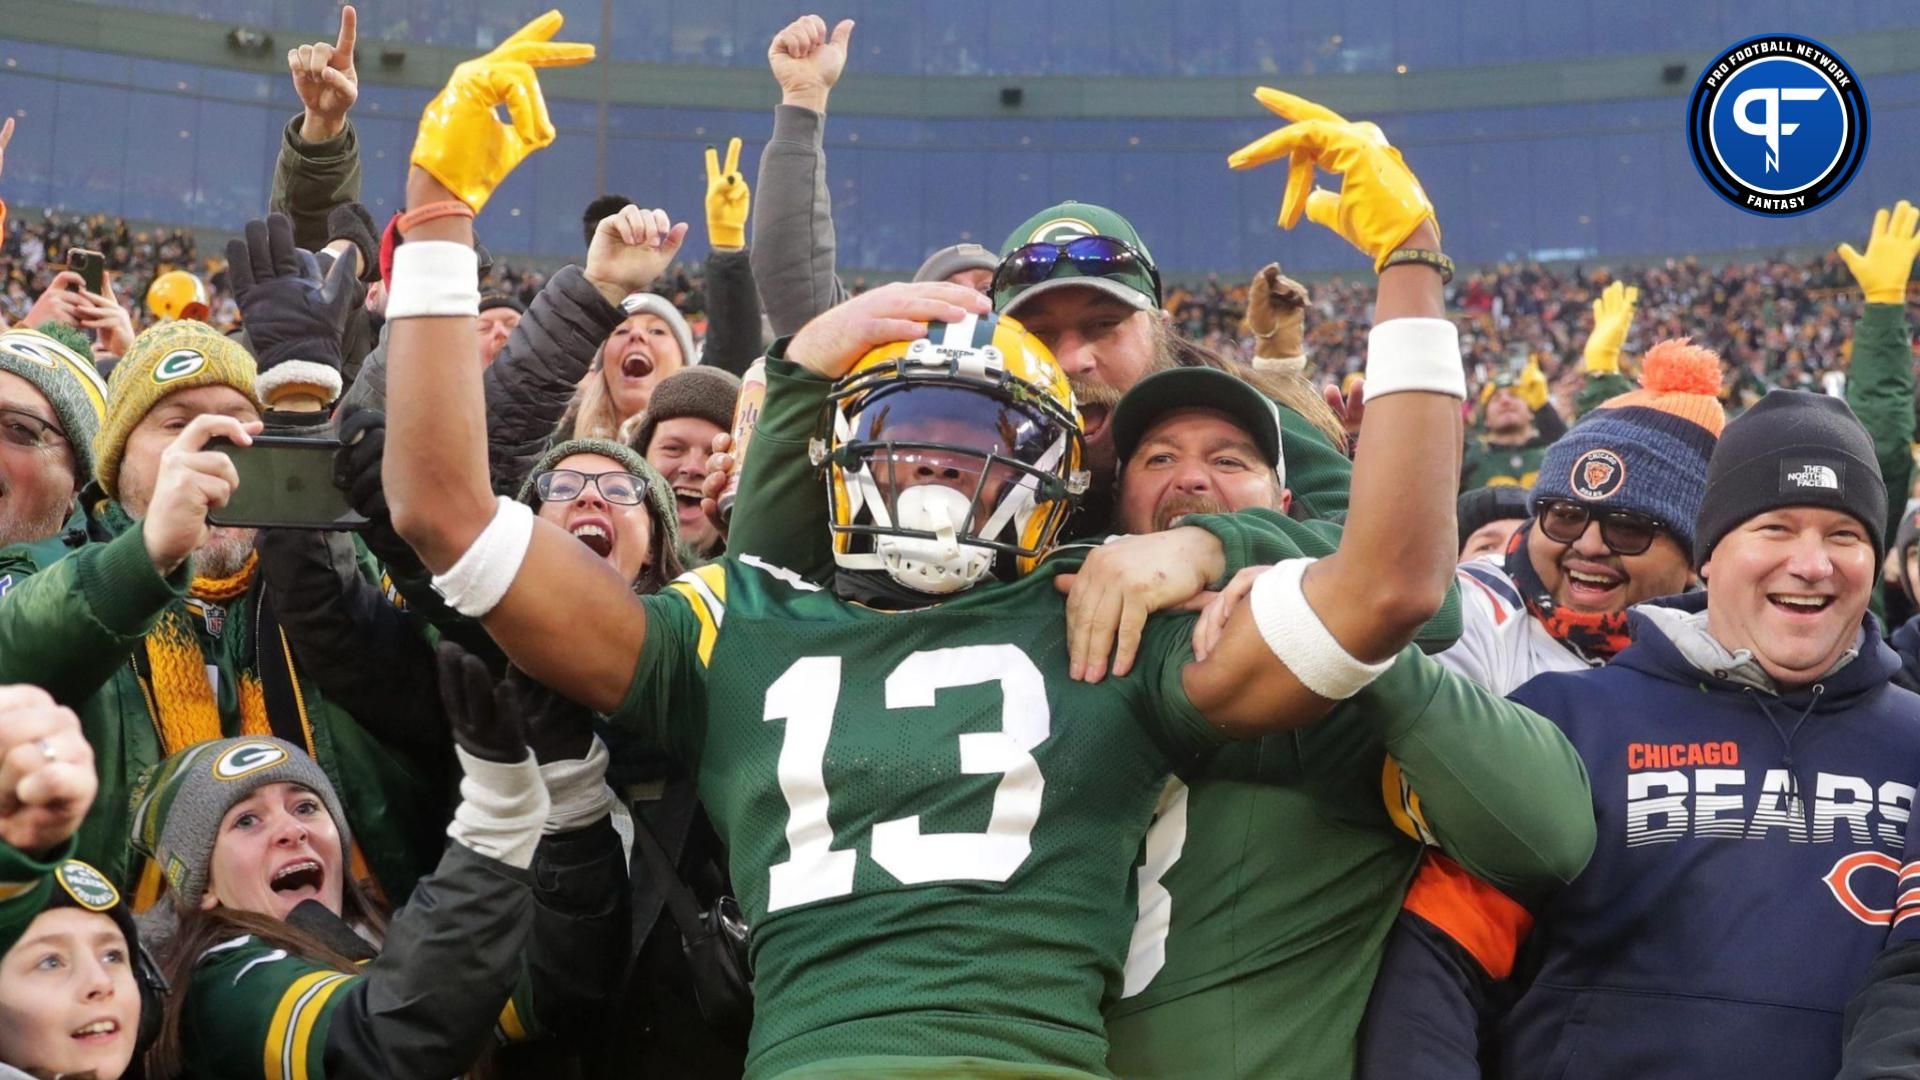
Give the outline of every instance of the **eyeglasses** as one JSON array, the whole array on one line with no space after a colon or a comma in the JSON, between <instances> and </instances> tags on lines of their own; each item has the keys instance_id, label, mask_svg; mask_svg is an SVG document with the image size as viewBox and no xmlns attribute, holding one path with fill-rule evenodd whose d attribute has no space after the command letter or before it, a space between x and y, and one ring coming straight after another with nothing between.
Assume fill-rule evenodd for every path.
<instances>
[{"instance_id":1,"label":"eyeglasses","mask_svg":"<svg viewBox=\"0 0 1920 1080\"><path fill-rule=\"evenodd\" d=\"M593 485L602 497L611 504L627 506L640 504L647 496L648 482L642 478L623 471L613 471L591 475L572 470L561 469L540 473L535 479L535 490L542 500L548 502L569 502L579 497L589 484Z\"/></svg>"},{"instance_id":2,"label":"eyeglasses","mask_svg":"<svg viewBox=\"0 0 1920 1080\"><path fill-rule=\"evenodd\" d=\"M65 442L65 436L49 422L33 414L17 409L0 407L0 438L9 444L26 449L44 449Z\"/></svg>"},{"instance_id":3,"label":"eyeglasses","mask_svg":"<svg viewBox=\"0 0 1920 1080\"><path fill-rule=\"evenodd\" d=\"M1592 522L1599 521L1601 541L1612 553L1625 556L1640 555L1647 551L1665 526L1654 518L1630 511L1598 510L1574 501L1551 499L1538 502L1537 519L1543 534L1556 543L1570 545L1578 541Z\"/></svg>"},{"instance_id":4,"label":"eyeglasses","mask_svg":"<svg viewBox=\"0 0 1920 1080\"><path fill-rule=\"evenodd\" d=\"M996 269L992 285L993 291L1031 286L1049 279L1063 256L1084 276L1110 277L1130 272L1144 272L1150 279L1156 304L1162 299L1162 288L1157 269L1143 253L1122 239L1103 236L1082 236L1063 245L1046 242L1031 243L1015 250L1005 257Z\"/></svg>"}]
</instances>

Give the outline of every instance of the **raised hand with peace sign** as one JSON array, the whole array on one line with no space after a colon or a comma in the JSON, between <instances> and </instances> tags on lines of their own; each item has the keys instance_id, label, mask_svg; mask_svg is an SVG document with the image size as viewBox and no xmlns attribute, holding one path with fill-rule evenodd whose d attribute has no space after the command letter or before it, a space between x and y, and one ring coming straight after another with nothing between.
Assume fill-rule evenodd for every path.
<instances>
[{"instance_id":1,"label":"raised hand with peace sign","mask_svg":"<svg viewBox=\"0 0 1920 1080\"><path fill-rule=\"evenodd\" d=\"M594 45L551 41L565 21L559 11L552 10L530 22L487 55L458 64L445 87L424 111L410 160L478 213L500 182L531 152L549 145L556 136L536 73L536 68L580 65L594 59ZM510 121L502 124L493 109L505 105Z\"/></svg>"},{"instance_id":2,"label":"raised hand with peace sign","mask_svg":"<svg viewBox=\"0 0 1920 1080\"><path fill-rule=\"evenodd\" d=\"M717 149L709 144L705 153L707 183L706 205L710 247L719 250L737 250L745 246L745 228L750 208L750 190L739 167L742 141L738 136L729 140L724 168L720 165Z\"/></svg>"}]
</instances>

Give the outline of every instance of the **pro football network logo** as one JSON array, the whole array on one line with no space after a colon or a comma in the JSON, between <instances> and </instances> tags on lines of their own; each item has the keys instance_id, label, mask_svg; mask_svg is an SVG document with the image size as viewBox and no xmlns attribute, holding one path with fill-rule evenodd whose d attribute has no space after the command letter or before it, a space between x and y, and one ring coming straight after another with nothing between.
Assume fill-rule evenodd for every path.
<instances>
[{"instance_id":1,"label":"pro football network logo","mask_svg":"<svg viewBox=\"0 0 1920 1080\"><path fill-rule=\"evenodd\" d=\"M1770 34L1747 39L1730 47L1708 64L1696 85L1688 107L1688 138L1694 164L1710 187L1724 199L1746 211L1764 216L1787 217L1812 211L1840 194L1856 175L1870 141L1867 100L1853 71L1840 56L1813 39L1790 34Z\"/></svg>"}]
</instances>

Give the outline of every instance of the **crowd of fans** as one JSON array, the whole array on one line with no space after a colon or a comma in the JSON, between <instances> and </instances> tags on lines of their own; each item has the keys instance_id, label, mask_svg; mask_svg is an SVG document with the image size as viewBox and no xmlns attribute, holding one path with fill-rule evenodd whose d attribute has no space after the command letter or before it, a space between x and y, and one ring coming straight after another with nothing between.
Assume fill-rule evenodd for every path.
<instances>
[{"instance_id":1,"label":"crowd of fans","mask_svg":"<svg viewBox=\"0 0 1920 1080\"><path fill-rule=\"evenodd\" d=\"M1920 1071L1920 821L1919 519L1907 499L1916 421L1910 295L1920 211L1903 200L1824 260L1707 266L1686 258L1622 273L1516 265L1456 276L1424 188L1375 128L1273 88L1255 95L1286 124L1227 159L1236 170L1287 162L1280 221L1338 234L1374 274L1302 285L1271 263L1238 280L1165 288L1137 222L1092 203L1039 207L995 252L967 242L933 251L911 280L868 288L837 273L823 128L855 27L804 15L777 33L766 54L782 99L755 179L739 170L740 140L708 153L703 225L609 192L582 209L582 258L548 274L489 263L474 228L498 183L551 141L539 72L592 60L551 11L458 68L421 116L401 214L381 225L359 203L354 7L335 38L287 53L303 111L283 129L270 204L214 257L187 236L60 214L7 227L0 337L0 1078L20 1076L1332 1077L1892 1077ZM696 273L675 256L701 226L713 255ZM102 253L107 282L88 288L75 249Z\"/></svg>"}]
</instances>

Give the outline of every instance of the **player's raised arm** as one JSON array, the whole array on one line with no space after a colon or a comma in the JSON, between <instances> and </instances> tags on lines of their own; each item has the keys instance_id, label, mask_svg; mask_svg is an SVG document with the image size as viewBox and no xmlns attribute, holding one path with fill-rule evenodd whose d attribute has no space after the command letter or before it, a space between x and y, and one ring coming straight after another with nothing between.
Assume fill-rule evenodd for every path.
<instances>
[{"instance_id":1,"label":"player's raised arm","mask_svg":"<svg viewBox=\"0 0 1920 1080\"><path fill-rule=\"evenodd\" d=\"M562 530L535 518L526 506L493 496L488 477L482 371L475 361L479 295L471 219L516 164L555 138L534 69L585 62L593 57L592 46L550 41L563 23L559 12L548 12L483 57L461 64L423 114L412 156L401 247L396 251L387 317L390 321L389 421L383 479L396 528L435 574L435 584L456 610L478 618L520 668L555 690L603 713L618 705L633 671L645 630L644 612L619 574ZM627 223L664 269L685 231L656 210ZM502 105L510 118L503 124L493 112Z\"/></svg>"},{"instance_id":2,"label":"player's raised arm","mask_svg":"<svg viewBox=\"0 0 1920 1080\"><path fill-rule=\"evenodd\" d=\"M1332 701L1353 695L1383 669L1439 607L1454 569L1454 519L1464 379L1455 327L1445 317L1442 286L1448 273L1431 204L1412 173L1373 123L1354 123L1304 99L1262 88L1256 96L1290 124L1235 153L1229 162L1240 169L1287 157L1290 173L1280 221L1290 229L1303 213L1337 232L1371 258L1380 276L1367 367L1364 431L1354 469L1349 517L1337 552L1323 559L1283 562L1262 576L1206 661L1188 666L1184 678L1189 697L1212 721L1244 735L1296 726L1320 716ZM1315 166L1343 177L1339 194L1312 189Z\"/></svg>"}]
</instances>

